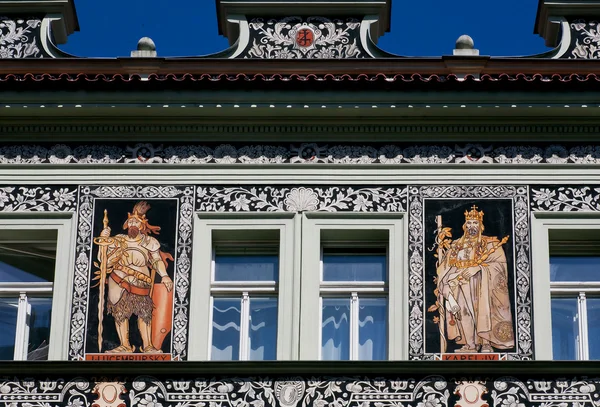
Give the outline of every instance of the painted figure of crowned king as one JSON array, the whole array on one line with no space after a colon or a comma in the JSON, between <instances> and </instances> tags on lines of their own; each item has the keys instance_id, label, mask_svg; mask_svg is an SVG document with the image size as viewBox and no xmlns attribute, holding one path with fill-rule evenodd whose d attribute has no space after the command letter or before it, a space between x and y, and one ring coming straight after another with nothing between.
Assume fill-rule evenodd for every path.
<instances>
[{"instance_id":1,"label":"painted figure of crowned king","mask_svg":"<svg viewBox=\"0 0 600 407\"><path fill-rule=\"evenodd\" d=\"M484 230L483 219L484 213L475 206L464 212L465 218L462 237L455 240L448 239L450 235L449 228L444 229L441 225L441 217L436 218L438 222L437 255L437 307L439 314L438 324L440 329L442 353L446 351L447 341L451 340L462 346L454 351L458 353L493 352L497 349L509 349L514 347L514 333L508 287L508 270L505 252L502 246L508 241L508 236L502 239L483 235Z\"/></svg>"}]
</instances>

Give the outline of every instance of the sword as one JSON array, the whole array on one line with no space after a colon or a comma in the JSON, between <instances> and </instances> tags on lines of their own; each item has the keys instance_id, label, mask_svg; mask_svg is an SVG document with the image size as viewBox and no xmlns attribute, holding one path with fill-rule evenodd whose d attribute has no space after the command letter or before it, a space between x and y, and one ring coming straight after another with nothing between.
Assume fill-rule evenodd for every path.
<instances>
[{"instance_id":1,"label":"sword","mask_svg":"<svg viewBox=\"0 0 600 407\"><path fill-rule=\"evenodd\" d=\"M445 306L446 308L445 300L442 294L440 292L438 295L439 311L439 318L438 327L440 334L440 353L445 353L447 349L447 342L445 330L446 317L445 313L446 311ZM437 261L436 266L440 267L444 254L444 249L441 241L436 242L438 246L437 251ZM442 231L443 225L442 216L437 214L436 219L437 232ZM438 280L438 288L440 283Z\"/></svg>"},{"instance_id":2,"label":"sword","mask_svg":"<svg viewBox=\"0 0 600 407\"><path fill-rule=\"evenodd\" d=\"M108 257L107 255L108 251L108 246L114 243L114 238L101 236L94 238L94 243L99 246L100 254L100 272L99 291L98 314L98 347L100 353L102 351L103 333L103 324L104 302ZM108 227L108 219L107 210L104 210L103 230Z\"/></svg>"}]
</instances>

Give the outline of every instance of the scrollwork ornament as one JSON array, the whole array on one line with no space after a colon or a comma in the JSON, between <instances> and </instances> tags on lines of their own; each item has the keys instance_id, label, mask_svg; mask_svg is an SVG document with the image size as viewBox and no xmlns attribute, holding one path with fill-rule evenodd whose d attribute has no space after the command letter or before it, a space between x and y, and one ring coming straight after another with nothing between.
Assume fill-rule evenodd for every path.
<instances>
[{"instance_id":1,"label":"scrollwork ornament","mask_svg":"<svg viewBox=\"0 0 600 407\"><path fill-rule=\"evenodd\" d=\"M249 23L251 44L239 57L244 58L277 59L334 59L363 58L367 55L360 42L360 21L355 19L337 20L331 20L324 17L309 17L305 19L298 17L288 17L280 19L269 19L255 18Z\"/></svg>"},{"instance_id":2,"label":"scrollwork ornament","mask_svg":"<svg viewBox=\"0 0 600 407\"><path fill-rule=\"evenodd\" d=\"M41 20L36 18L30 19L12 19L8 17L4 17L0 16L0 59L35 58L43 58L44 56L38 45L39 28L41 24Z\"/></svg>"}]
</instances>

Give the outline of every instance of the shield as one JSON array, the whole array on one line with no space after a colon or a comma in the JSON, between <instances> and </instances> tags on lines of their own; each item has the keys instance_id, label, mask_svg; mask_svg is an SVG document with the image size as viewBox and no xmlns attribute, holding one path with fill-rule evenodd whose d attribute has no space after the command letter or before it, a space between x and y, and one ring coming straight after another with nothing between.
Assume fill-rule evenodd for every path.
<instances>
[{"instance_id":1,"label":"shield","mask_svg":"<svg viewBox=\"0 0 600 407\"><path fill-rule=\"evenodd\" d=\"M305 28L302 28L297 31L295 40L297 45L304 48L310 47L313 44L314 40L314 32L309 28L303 27Z\"/></svg>"},{"instance_id":2,"label":"shield","mask_svg":"<svg viewBox=\"0 0 600 407\"><path fill-rule=\"evenodd\" d=\"M154 305L154 309L152 315L152 329L151 333L153 346L157 349L161 349L166 336L168 335L172 328L173 298L173 289L169 292L163 283L154 284L152 299Z\"/></svg>"}]
</instances>

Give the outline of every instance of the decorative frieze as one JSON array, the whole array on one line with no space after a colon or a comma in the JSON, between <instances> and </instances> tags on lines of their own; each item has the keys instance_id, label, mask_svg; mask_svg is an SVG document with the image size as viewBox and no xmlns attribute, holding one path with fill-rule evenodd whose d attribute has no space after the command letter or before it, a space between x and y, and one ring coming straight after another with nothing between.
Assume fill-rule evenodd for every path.
<instances>
[{"instance_id":1,"label":"decorative frieze","mask_svg":"<svg viewBox=\"0 0 600 407\"><path fill-rule=\"evenodd\" d=\"M0 164L185 164L379 164L383 165L398 164L600 164L600 145L492 145L475 144L435 145L386 144L369 145L308 143L272 145L268 144L244 145L221 144L213 145L168 145L148 143L139 143L130 145L74 145L60 144L48 146L36 145L11 145L0 147Z\"/></svg>"},{"instance_id":2,"label":"decorative frieze","mask_svg":"<svg viewBox=\"0 0 600 407\"><path fill-rule=\"evenodd\" d=\"M381 377L350 376L279 376L275 377L259 376L250 377L228 376L193 377L185 376L156 377L149 375L131 376L121 375L117 377L88 376L73 378L41 378L6 377L0 380L0 402L6 407L45 407L49 405L61 407L182 407L186 406L241 407L247 406L262 407L297 407L306 406L371 407L449 407L453 406L482 407L492 405L499 407L537 406L542 407L559 407L563 406L596 407L600 404L599 394L600 380L595 378L553 378L501 377L481 379L435 375L418 378L406 375Z\"/></svg>"},{"instance_id":3,"label":"decorative frieze","mask_svg":"<svg viewBox=\"0 0 600 407\"><path fill-rule=\"evenodd\" d=\"M236 58L281 59L335 59L364 58L369 56L365 51L360 38L360 21L352 18L331 20L327 18L315 16L306 18L298 17L287 17L279 19L269 18L254 18L249 23L249 46Z\"/></svg>"}]
</instances>

